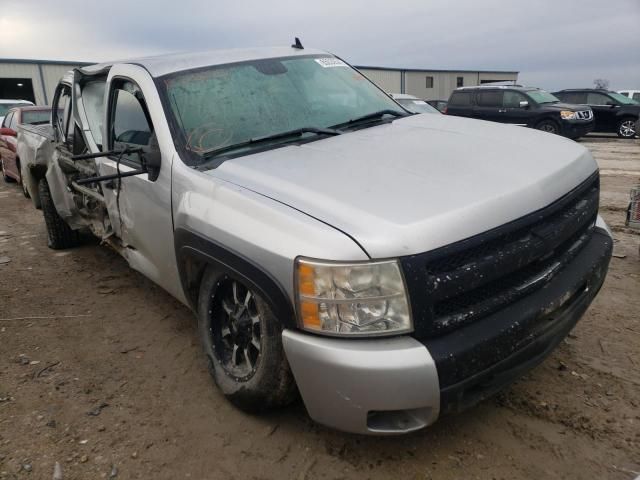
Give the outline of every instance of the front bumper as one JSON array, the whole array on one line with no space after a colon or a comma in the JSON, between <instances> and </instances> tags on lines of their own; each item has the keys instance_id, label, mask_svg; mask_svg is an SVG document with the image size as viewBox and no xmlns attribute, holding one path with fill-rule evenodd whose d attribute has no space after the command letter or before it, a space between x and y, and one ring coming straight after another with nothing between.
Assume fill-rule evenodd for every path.
<instances>
[{"instance_id":1,"label":"front bumper","mask_svg":"<svg viewBox=\"0 0 640 480\"><path fill-rule=\"evenodd\" d=\"M442 336L420 342L409 336L366 340L329 338L287 330L283 332L284 348L309 415L318 422L343 431L368 434L398 434L420 429L434 422L440 414L467 408L495 393L544 360L572 329L595 297L605 278L612 250L612 238L600 218L591 239L576 257L544 287L499 312Z\"/></svg>"},{"instance_id":2,"label":"front bumper","mask_svg":"<svg viewBox=\"0 0 640 480\"><path fill-rule=\"evenodd\" d=\"M328 338L287 330L283 331L283 343L286 354L309 415L316 421L339 430L357 433L388 434L407 433L424 427L434 422L439 415L439 383L435 364L426 348L416 340L407 336L384 339L359 340Z\"/></svg>"},{"instance_id":3,"label":"front bumper","mask_svg":"<svg viewBox=\"0 0 640 480\"><path fill-rule=\"evenodd\" d=\"M561 120L561 135L574 139L584 136L593 131L595 125L595 121L571 120Z\"/></svg>"}]
</instances>

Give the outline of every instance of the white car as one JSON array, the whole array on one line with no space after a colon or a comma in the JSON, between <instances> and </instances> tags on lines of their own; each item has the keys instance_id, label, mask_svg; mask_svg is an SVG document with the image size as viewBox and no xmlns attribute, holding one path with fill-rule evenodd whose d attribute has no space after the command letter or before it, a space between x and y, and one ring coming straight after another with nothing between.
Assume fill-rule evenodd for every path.
<instances>
[{"instance_id":1,"label":"white car","mask_svg":"<svg viewBox=\"0 0 640 480\"><path fill-rule=\"evenodd\" d=\"M623 91L618 91L618 93L628 97L639 102L640 102L640 90L621 90Z\"/></svg>"},{"instance_id":2,"label":"white car","mask_svg":"<svg viewBox=\"0 0 640 480\"><path fill-rule=\"evenodd\" d=\"M22 106L33 106L34 103L26 100L6 99L0 99L0 124L4 119L5 114L12 108Z\"/></svg>"},{"instance_id":3,"label":"white car","mask_svg":"<svg viewBox=\"0 0 640 480\"><path fill-rule=\"evenodd\" d=\"M393 99L407 110L413 113L432 113L439 114L440 112L435 108L430 105L425 101L409 94L391 93L390 95Z\"/></svg>"}]
</instances>

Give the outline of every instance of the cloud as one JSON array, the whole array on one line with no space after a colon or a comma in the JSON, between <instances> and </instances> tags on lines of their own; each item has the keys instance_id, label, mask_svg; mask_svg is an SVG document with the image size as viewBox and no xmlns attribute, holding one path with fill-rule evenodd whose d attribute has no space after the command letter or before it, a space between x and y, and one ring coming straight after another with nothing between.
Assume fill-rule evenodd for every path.
<instances>
[{"instance_id":1,"label":"cloud","mask_svg":"<svg viewBox=\"0 0 640 480\"><path fill-rule=\"evenodd\" d=\"M290 44L294 35L300 36L306 45L334 52L354 64L422 68L494 69L520 70L522 81L552 89L580 85L591 85L595 77L608 78L614 87L640 87L640 50L638 42L638 26L640 22L640 1L622 0L612 4L598 0L516 2L504 0L458 0L454 2L443 0L367 1L331 0L308 2L239 0L233 1L181 0L177 2L114 0L107 2L28 0L4 0L0 13L0 29L3 33L0 45L0 57L93 61L179 51Z\"/></svg>"}]
</instances>

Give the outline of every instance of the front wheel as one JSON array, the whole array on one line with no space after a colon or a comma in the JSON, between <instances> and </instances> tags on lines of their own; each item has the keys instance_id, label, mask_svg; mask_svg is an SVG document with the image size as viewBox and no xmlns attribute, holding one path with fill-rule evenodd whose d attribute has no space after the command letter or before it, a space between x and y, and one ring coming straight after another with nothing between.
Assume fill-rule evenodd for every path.
<instances>
[{"instance_id":1,"label":"front wheel","mask_svg":"<svg viewBox=\"0 0 640 480\"><path fill-rule=\"evenodd\" d=\"M636 120L629 118L623 118L618 124L617 133L620 138L634 138L636 134Z\"/></svg>"},{"instance_id":2,"label":"front wheel","mask_svg":"<svg viewBox=\"0 0 640 480\"><path fill-rule=\"evenodd\" d=\"M204 274L200 289L198 311L199 332L206 355L211 376L224 395L236 406L247 412L255 412L286 405L295 399L296 393L295 383L282 346L282 324L274 315L266 302L254 291L241 282L210 267Z\"/></svg>"},{"instance_id":3,"label":"front wheel","mask_svg":"<svg viewBox=\"0 0 640 480\"><path fill-rule=\"evenodd\" d=\"M558 126L554 121L550 120L544 120L536 125L537 129L545 132L554 134L558 134L560 130Z\"/></svg>"}]
</instances>

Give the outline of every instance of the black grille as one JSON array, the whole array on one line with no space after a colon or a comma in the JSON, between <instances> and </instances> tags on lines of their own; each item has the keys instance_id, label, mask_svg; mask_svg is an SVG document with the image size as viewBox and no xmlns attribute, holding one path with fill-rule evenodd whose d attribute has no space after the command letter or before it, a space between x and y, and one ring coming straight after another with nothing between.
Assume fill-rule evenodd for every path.
<instances>
[{"instance_id":1,"label":"black grille","mask_svg":"<svg viewBox=\"0 0 640 480\"><path fill-rule=\"evenodd\" d=\"M598 210L599 196L599 176L595 175L568 194L547 207L496 229L430 252L404 257L401 260L411 299L416 338L425 338L439 335L495 312L533 291L541 288L576 255L591 237Z\"/></svg>"}]
</instances>

